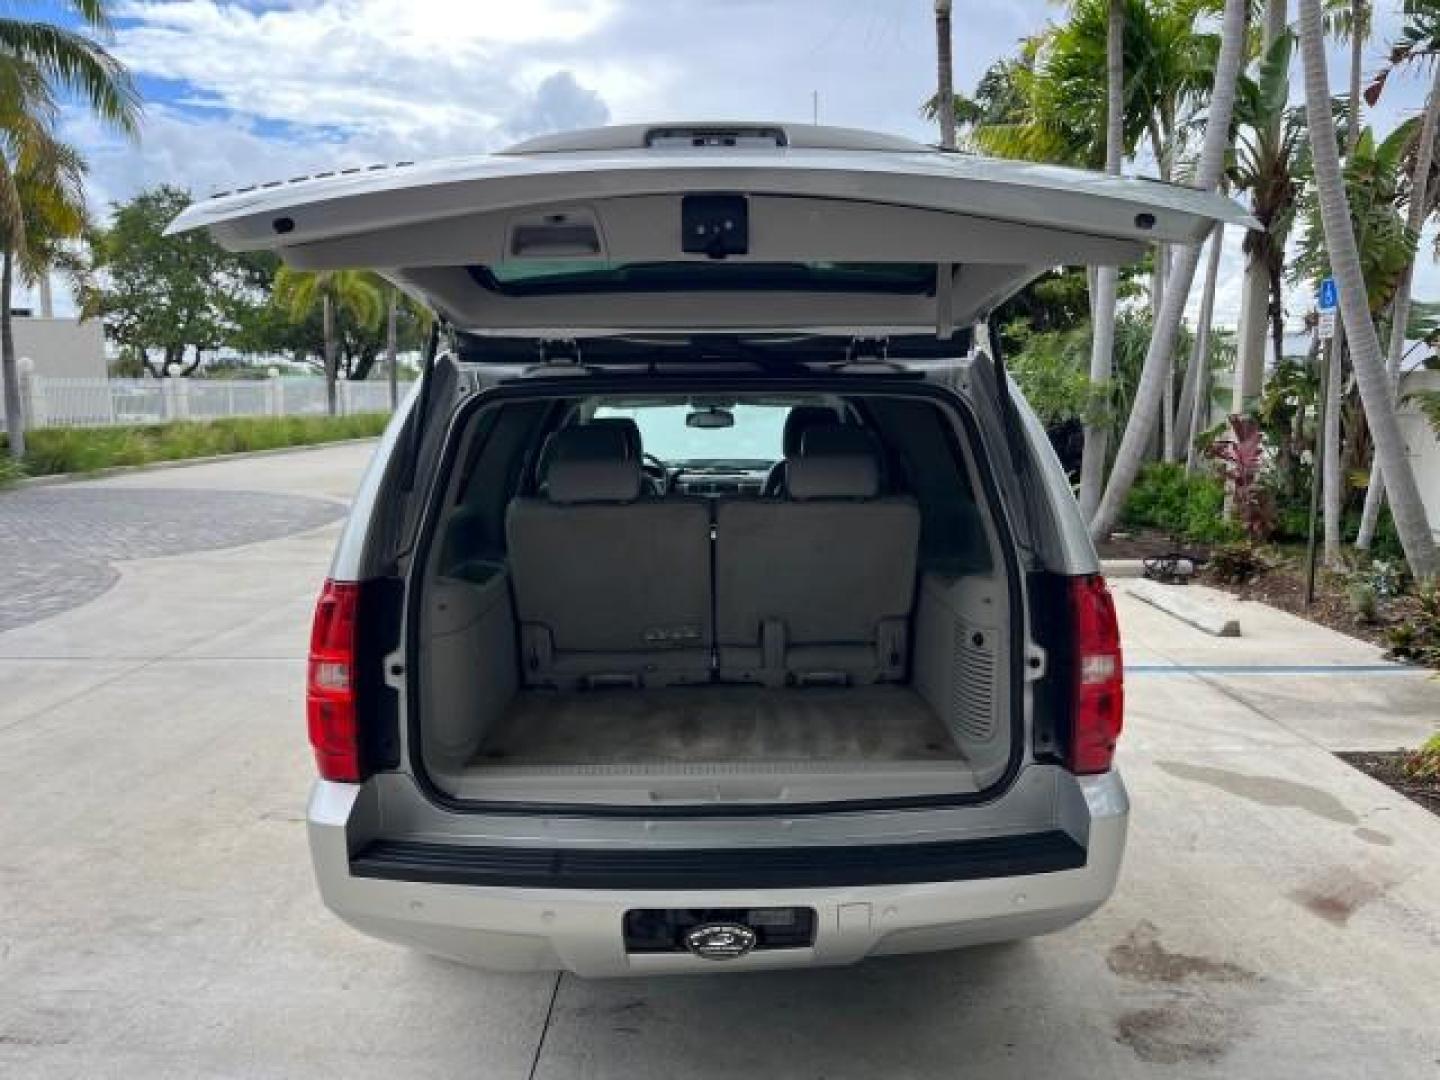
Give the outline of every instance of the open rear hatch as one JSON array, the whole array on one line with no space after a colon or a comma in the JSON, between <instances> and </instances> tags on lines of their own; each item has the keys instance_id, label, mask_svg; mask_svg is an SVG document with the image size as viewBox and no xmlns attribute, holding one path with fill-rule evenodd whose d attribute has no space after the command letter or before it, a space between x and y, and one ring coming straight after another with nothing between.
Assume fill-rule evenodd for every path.
<instances>
[{"instance_id":1,"label":"open rear hatch","mask_svg":"<svg viewBox=\"0 0 1440 1080\"><path fill-rule=\"evenodd\" d=\"M543 338L674 331L796 331L857 335L939 334L970 325L1031 279L1052 266L1133 262L1152 242L1197 243L1219 222L1249 223L1240 207L1228 198L1174 185L952 153L889 137L842 129L785 125L691 125L617 127L532 140L495 155L347 170L236 189L193 204L170 225L171 232L206 226L230 250L272 250L300 269L370 266L416 295L458 331Z\"/></svg>"}]
</instances>

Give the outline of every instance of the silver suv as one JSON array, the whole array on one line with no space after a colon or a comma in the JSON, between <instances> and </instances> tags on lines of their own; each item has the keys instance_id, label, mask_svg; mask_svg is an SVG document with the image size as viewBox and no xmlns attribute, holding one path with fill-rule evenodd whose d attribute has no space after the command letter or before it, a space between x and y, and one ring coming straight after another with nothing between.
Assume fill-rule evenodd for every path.
<instances>
[{"instance_id":1,"label":"silver suv","mask_svg":"<svg viewBox=\"0 0 1440 1080\"><path fill-rule=\"evenodd\" d=\"M309 834L320 891L332 911L363 932L490 968L609 975L844 964L874 955L945 949L1054 931L1095 911L1115 887L1129 804L1112 759L1122 719L1122 664L1114 610L1067 482L1036 419L1009 381L986 316L1051 265L1132 261L1151 242L1194 243L1242 213L1228 200L1178 187L963 156L882 135L771 123L614 127L534 140L494 156L336 173L226 193L191 207L171 228L207 227L232 250L272 249L297 268L373 267L435 313L421 381L389 426L359 491L316 610L308 674L308 727L320 774L308 807Z\"/></svg>"}]
</instances>

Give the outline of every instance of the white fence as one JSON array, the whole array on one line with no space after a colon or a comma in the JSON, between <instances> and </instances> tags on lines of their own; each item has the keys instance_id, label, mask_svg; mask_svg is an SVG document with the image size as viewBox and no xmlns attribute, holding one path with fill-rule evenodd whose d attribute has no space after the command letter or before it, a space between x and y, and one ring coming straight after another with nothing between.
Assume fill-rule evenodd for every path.
<instances>
[{"instance_id":1,"label":"white fence","mask_svg":"<svg viewBox=\"0 0 1440 1080\"><path fill-rule=\"evenodd\" d=\"M63 379L29 375L21 377L21 394L27 427L73 427L155 423L174 420L205 420L231 417L264 416L325 415L328 410L324 378L279 377L262 380L150 379ZM390 395L387 381L341 382L336 383L338 415L390 411ZM398 391L403 397L410 385L402 382Z\"/></svg>"}]
</instances>

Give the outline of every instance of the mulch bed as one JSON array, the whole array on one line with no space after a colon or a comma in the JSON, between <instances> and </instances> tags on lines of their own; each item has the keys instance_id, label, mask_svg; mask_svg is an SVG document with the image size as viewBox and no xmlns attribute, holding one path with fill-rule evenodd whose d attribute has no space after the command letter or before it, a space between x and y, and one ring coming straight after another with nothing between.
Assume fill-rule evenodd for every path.
<instances>
[{"instance_id":1,"label":"mulch bed","mask_svg":"<svg viewBox=\"0 0 1440 1080\"><path fill-rule=\"evenodd\" d=\"M1413 780L1406 778L1403 772L1403 763L1407 753L1403 751L1388 752L1343 752L1336 755L1351 765L1383 783L1434 813L1440 816L1440 780Z\"/></svg>"},{"instance_id":2,"label":"mulch bed","mask_svg":"<svg viewBox=\"0 0 1440 1080\"><path fill-rule=\"evenodd\" d=\"M1305 572L1303 564L1298 566L1285 562L1271 568L1245 584L1238 585L1201 578L1205 583L1228 592L1244 600L1259 601L1346 634L1386 648L1386 629L1406 620L1412 600L1408 596L1381 603L1374 622L1361 619L1352 608L1343 579L1322 570L1317 571L1315 598L1312 605L1305 604Z\"/></svg>"},{"instance_id":3,"label":"mulch bed","mask_svg":"<svg viewBox=\"0 0 1440 1080\"><path fill-rule=\"evenodd\" d=\"M1239 599L1259 601L1346 634L1385 648L1387 628L1408 619L1415 600L1408 597L1382 602L1375 622L1363 621L1352 609L1344 580L1321 569L1317 573L1315 602L1307 607L1305 603L1305 571L1303 557L1267 549L1262 557L1270 561L1268 570L1242 586L1220 581L1205 571L1203 563L1210 553L1207 546L1178 540L1161 531L1142 529L1113 536L1098 546L1099 555L1107 559L1142 559L1178 551L1197 558L1202 563L1197 582L1231 593Z\"/></svg>"},{"instance_id":4,"label":"mulch bed","mask_svg":"<svg viewBox=\"0 0 1440 1080\"><path fill-rule=\"evenodd\" d=\"M1199 545L1178 539L1159 530L1141 529L1118 532L1096 546L1101 559L1141 559L1181 551L1188 555L1208 556L1208 548L1204 545Z\"/></svg>"}]
</instances>

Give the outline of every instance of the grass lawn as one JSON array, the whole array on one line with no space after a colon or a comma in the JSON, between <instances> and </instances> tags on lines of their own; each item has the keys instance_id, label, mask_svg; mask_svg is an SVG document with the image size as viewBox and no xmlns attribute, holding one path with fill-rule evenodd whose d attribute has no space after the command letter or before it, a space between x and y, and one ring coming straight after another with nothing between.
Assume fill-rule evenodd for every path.
<instances>
[{"instance_id":1,"label":"grass lawn","mask_svg":"<svg viewBox=\"0 0 1440 1080\"><path fill-rule=\"evenodd\" d=\"M17 466L8 455L8 444L0 458L0 485L23 477L90 472L116 466L129 466L250 451L309 445L378 435L389 421L388 413L369 413L342 417L255 417L94 428L42 428L26 432L27 451L22 465Z\"/></svg>"}]
</instances>

